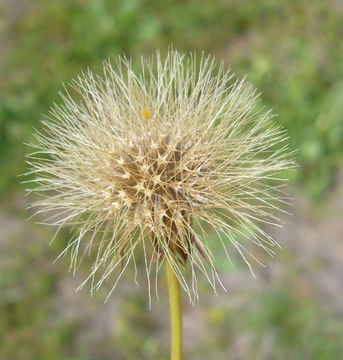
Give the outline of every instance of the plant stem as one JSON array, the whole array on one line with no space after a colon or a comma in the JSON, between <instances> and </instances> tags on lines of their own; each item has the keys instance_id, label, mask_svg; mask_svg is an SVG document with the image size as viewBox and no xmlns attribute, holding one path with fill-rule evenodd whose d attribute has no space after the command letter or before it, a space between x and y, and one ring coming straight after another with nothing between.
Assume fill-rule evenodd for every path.
<instances>
[{"instance_id":1,"label":"plant stem","mask_svg":"<svg viewBox=\"0 0 343 360\"><path fill-rule=\"evenodd\" d=\"M171 332L171 360L182 360L182 313L180 293L180 288L179 281L170 265L166 259L166 268L167 278L169 297L170 310Z\"/></svg>"}]
</instances>

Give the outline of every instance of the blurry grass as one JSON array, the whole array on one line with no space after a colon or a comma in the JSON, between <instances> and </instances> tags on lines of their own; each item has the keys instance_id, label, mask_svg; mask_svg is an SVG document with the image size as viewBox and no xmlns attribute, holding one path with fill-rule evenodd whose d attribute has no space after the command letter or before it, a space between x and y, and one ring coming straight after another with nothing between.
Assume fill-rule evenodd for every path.
<instances>
[{"instance_id":1,"label":"blurry grass","mask_svg":"<svg viewBox=\"0 0 343 360\"><path fill-rule=\"evenodd\" d=\"M171 43L180 51L204 50L224 59L240 77L245 74L262 92L263 102L281 115L275 120L288 127L292 149L298 149L297 157L300 167L295 176L299 186L314 200L320 199L333 184L335 171L342 163L343 145L343 117L341 109L343 100L343 10L338 1L324 2L320 0L304 1L249 0L215 1L149 1L127 0L115 1L93 0L40 0L32 1L15 0L2 3L0 28L1 42L0 75L0 191L3 202L22 190L16 175L26 170L23 158L28 149L22 143L31 141L31 127L38 127L43 114L47 114L51 103L59 100L57 94L62 82L66 82L88 67L95 71L100 69L102 60L123 53L130 55L150 54L157 47L164 52ZM59 274L47 272L40 246L33 242L27 250L20 248L22 239L6 239L12 250L4 256L14 260L2 271L0 305L0 357L6 359L46 359L85 360L91 358L73 344L81 324L55 320L51 300ZM273 289L254 300L255 308L237 313L223 309L213 310L209 316L209 324L215 335L192 353L190 358L197 358L197 354L208 354L208 358L226 359L225 353L231 344L226 334L237 336L239 331L260 334L255 345L272 330L276 345L268 359L338 359L343 357L336 331L332 323L310 297L303 299L290 289L286 291ZM121 316L122 330L113 343L120 344L120 350L108 347L112 339L104 339L102 351L94 352L106 360L106 351L115 351L119 359L151 359L167 352L158 348L158 340L151 338L155 327L141 311L143 306L139 300L129 300ZM255 358L252 343L249 358ZM23 268L32 270L23 274ZM142 344L145 333L147 342ZM31 268L33 262L37 267Z\"/></svg>"},{"instance_id":2,"label":"blurry grass","mask_svg":"<svg viewBox=\"0 0 343 360\"><path fill-rule=\"evenodd\" d=\"M209 314L209 327L218 336L211 336L212 344L206 344L206 348L211 349L211 359L226 359L227 352L233 344L235 339L239 338L243 333L246 338L246 358L259 360L270 359L292 359L296 360L309 359L332 360L341 358L343 354L341 339L343 335L343 325L341 320L328 319L327 314L308 296L299 295L292 287L272 288L266 293L262 293L254 297L254 304L247 309L226 309L222 307L211 308Z\"/></svg>"}]
</instances>

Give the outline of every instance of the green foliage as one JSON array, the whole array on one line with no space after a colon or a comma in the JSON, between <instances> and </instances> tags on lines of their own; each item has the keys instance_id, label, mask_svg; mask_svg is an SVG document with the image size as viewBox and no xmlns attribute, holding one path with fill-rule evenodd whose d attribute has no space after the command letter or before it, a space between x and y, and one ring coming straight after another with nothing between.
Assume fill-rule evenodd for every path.
<instances>
[{"instance_id":1,"label":"green foliage","mask_svg":"<svg viewBox=\"0 0 343 360\"><path fill-rule=\"evenodd\" d=\"M2 243L2 250L0 268L1 275L0 280L0 357L4 359L15 360L25 359L29 360L42 359L55 360L59 359L72 360L76 359L70 355L73 349L72 342L78 324L67 321L62 321L58 318L53 299L51 295L56 290L55 286L58 279L58 274L52 271L51 262L43 252L41 243L33 231L17 238L12 236L6 239L7 243Z\"/></svg>"},{"instance_id":2,"label":"green foliage","mask_svg":"<svg viewBox=\"0 0 343 360\"><path fill-rule=\"evenodd\" d=\"M297 360L305 359L328 360L342 358L343 350L340 340L343 335L343 327L342 320L329 319L322 307L321 309L309 295L295 290L292 286L288 287L285 283L285 288L271 288L266 292L255 296L253 305L244 310L240 307L246 302L242 298L241 305L236 309L229 309L222 307L211 307L208 318L209 325L218 336L211 337L211 345L207 344L213 353L210 358L226 359L225 354L232 344L234 339L243 334L247 335L246 358L259 360L274 359L292 359ZM251 297L247 301L251 302Z\"/></svg>"}]
</instances>

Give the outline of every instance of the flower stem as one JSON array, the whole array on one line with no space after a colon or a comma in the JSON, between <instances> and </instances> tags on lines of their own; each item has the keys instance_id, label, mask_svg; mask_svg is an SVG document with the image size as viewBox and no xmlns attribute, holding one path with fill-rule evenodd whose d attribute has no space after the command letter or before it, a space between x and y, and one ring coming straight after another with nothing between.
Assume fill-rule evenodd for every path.
<instances>
[{"instance_id":1,"label":"flower stem","mask_svg":"<svg viewBox=\"0 0 343 360\"><path fill-rule=\"evenodd\" d=\"M167 260L166 263L166 268L167 278L169 297L170 310L171 328L171 360L182 360L182 313L180 293L180 288L179 281L174 272L171 266Z\"/></svg>"}]
</instances>

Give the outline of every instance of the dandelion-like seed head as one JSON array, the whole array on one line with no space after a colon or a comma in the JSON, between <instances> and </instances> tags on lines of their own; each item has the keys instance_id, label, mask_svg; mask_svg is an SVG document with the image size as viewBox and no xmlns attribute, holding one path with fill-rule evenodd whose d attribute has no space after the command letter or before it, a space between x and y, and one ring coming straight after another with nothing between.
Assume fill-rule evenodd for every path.
<instances>
[{"instance_id":1,"label":"dandelion-like seed head","mask_svg":"<svg viewBox=\"0 0 343 360\"><path fill-rule=\"evenodd\" d=\"M197 297L197 272L203 272L214 288L218 278L211 244L206 237L209 232L215 233L229 257L230 246L236 248L251 269L249 258L255 258L244 238L271 254L276 243L259 225L259 223L276 224L281 203L285 201L279 172L292 166L284 132L272 121L272 113L258 108L256 92L248 82L235 80L232 73L209 56L202 56L198 62L194 55L187 56L171 50L163 60L159 53L148 59L142 58L141 71L135 74L130 59L118 57L115 65L105 62L103 76L95 76L89 71L72 82L71 89L62 92L63 105L53 105L50 115L43 123L43 131L35 133L37 151L30 155L31 174L35 174L33 190L43 196L32 205L37 207L37 213L50 213L48 223L61 227L67 225L75 228L74 234L63 254L70 251L73 270L85 254L95 253L95 260L89 276L93 289L97 289L108 278L114 278L113 288L131 261L136 268L135 254L142 249L149 281L153 272L157 276L162 263L166 260L191 298Z\"/></svg>"}]
</instances>

